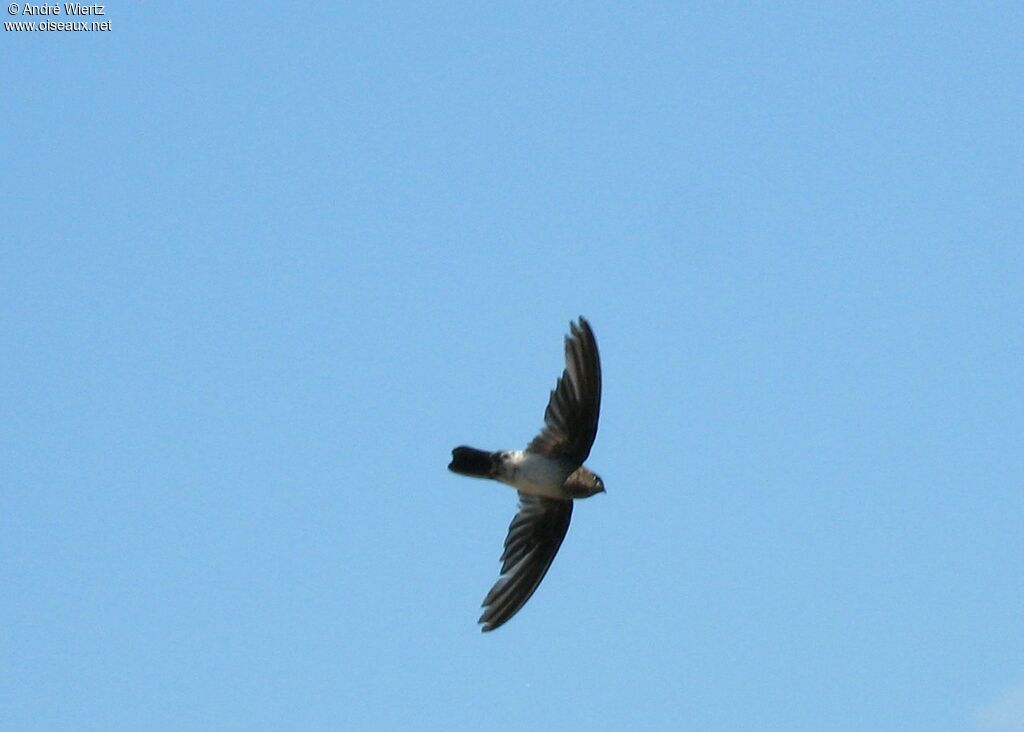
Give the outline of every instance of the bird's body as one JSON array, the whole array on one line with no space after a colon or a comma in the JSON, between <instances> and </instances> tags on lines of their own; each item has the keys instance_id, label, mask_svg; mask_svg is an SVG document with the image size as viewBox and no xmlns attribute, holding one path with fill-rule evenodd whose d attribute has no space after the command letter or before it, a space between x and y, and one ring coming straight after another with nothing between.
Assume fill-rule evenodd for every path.
<instances>
[{"instance_id":1,"label":"bird's body","mask_svg":"<svg viewBox=\"0 0 1024 732\"><path fill-rule=\"evenodd\" d=\"M453 460L450 469L458 473L474 477L490 478L506 484L527 495L564 500L574 497L564 488L565 481L578 468L569 460L553 458L524 450L488 452L460 446L453 451Z\"/></svg>"},{"instance_id":2,"label":"bird's body","mask_svg":"<svg viewBox=\"0 0 1024 732\"><path fill-rule=\"evenodd\" d=\"M502 558L502 575L483 601L485 610L480 620L486 632L501 626L522 607L539 585L559 548L569 526L573 501L605 491L602 479L582 465L588 455L597 431L601 389L600 363L595 339L587 321L581 317L577 323L571 324L571 336L566 338L566 368L551 394L542 431L525 449L490 452L464 446L454 448L449 469L459 474L496 480L515 488L520 495L520 510L510 526Z\"/></svg>"},{"instance_id":3,"label":"bird's body","mask_svg":"<svg viewBox=\"0 0 1024 732\"><path fill-rule=\"evenodd\" d=\"M564 484L569 475L576 469L570 460L553 458L523 450L501 452L499 459L499 470L496 479L513 487L522 493L533 496L557 499L572 498L565 491Z\"/></svg>"}]
</instances>

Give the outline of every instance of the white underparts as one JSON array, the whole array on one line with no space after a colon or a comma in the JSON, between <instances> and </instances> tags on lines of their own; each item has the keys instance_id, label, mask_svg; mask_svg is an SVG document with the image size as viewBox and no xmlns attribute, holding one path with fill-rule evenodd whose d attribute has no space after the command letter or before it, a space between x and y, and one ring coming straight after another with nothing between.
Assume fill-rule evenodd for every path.
<instances>
[{"instance_id":1,"label":"white underparts","mask_svg":"<svg viewBox=\"0 0 1024 732\"><path fill-rule=\"evenodd\" d=\"M564 482L573 469L562 461L547 456L525 451L510 451L501 453L501 459L498 474L494 477L526 494L550 498L563 499L568 497L563 487Z\"/></svg>"}]
</instances>

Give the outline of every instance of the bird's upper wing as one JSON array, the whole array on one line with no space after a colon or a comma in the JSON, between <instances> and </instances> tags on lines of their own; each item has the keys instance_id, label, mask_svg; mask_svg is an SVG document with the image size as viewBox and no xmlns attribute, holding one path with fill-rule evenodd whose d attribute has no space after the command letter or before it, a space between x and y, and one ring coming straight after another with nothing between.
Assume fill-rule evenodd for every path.
<instances>
[{"instance_id":1,"label":"bird's upper wing","mask_svg":"<svg viewBox=\"0 0 1024 732\"><path fill-rule=\"evenodd\" d=\"M571 334L565 338L566 367L551 394L545 413L545 426L527 447L528 451L559 457L569 457L578 464L582 464L589 454L597 432L601 394L601 375L599 355L594 334L588 322L581 316L578 323L570 323Z\"/></svg>"},{"instance_id":2,"label":"bird's upper wing","mask_svg":"<svg viewBox=\"0 0 1024 732\"><path fill-rule=\"evenodd\" d=\"M572 511L572 500L549 499L520 493L520 510L510 525L502 557L502 574L483 601L484 612L479 620L485 632L495 630L513 617L532 595L544 577L568 530Z\"/></svg>"}]
</instances>

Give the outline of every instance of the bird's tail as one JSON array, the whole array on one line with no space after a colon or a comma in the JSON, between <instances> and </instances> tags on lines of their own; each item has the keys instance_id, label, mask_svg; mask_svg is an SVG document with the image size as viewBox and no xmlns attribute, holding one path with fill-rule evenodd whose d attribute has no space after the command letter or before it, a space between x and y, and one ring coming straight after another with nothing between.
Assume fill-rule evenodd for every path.
<instances>
[{"instance_id":1,"label":"bird's tail","mask_svg":"<svg viewBox=\"0 0 1024 732\"><path fill-rule=\"evenodd\" d=\"M485 478L492 478L496 473L498 453L488 452L465 446L460 446L452 449L452 460L447 468L456 473L469 476Z\"/></svg>"}]
</instances>

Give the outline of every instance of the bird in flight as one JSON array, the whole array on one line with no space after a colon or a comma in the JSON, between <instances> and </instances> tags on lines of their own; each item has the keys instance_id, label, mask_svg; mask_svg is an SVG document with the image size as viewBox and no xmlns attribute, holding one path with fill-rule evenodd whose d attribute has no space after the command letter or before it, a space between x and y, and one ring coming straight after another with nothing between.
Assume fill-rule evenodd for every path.
<instances>
[{"instance_id":1,"label":"bird in flight","mask_svg":"<svg viewBox=\"0 0 1024 732\"><path fill-rule=\"evenodd\" d=\"M584 466L597 433L601 393L600 361L595 338L589 323L581 316L577 323L570 323L570 334L565 340L566 367L551 393L544 417L544 427L525 449L489 452L465 446L453 448L449 470L462 475L496 480L514 487L519 493L519 512L510 524L501 559L501 575L483 600L484 611L479 620L485 632L495 630L514 616L530 598L545 576L568 530L574 502L605 491L603 480Z\"/></svg>"}]
</instances>

